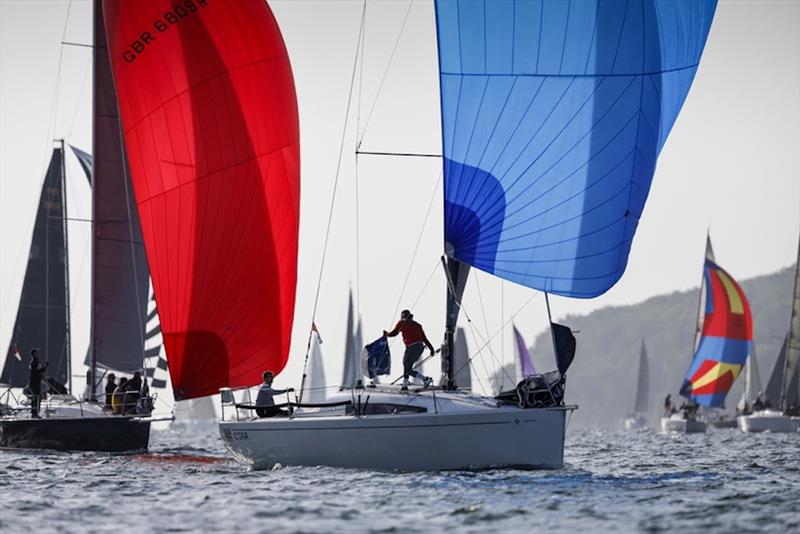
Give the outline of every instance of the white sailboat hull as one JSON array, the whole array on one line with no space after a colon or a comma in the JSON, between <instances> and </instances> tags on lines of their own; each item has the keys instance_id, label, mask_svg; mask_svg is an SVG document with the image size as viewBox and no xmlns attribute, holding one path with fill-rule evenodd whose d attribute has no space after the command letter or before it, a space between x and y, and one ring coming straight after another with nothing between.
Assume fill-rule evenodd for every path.
<instances>
[{"instance_id":1,"label":"white sailboat hull","mask_svg":"<svg viewBox=\"0 0 800 534\"><path fill-rule=\"evenodd\" d=\"M738 427L744 432L763 432L786 433L794 432L798 431L798 425L799 421L778 411L767 409L768 410L759 411L749 415L739 416L737 418Z\"/></svg>"},{"instance_id":2,"label":"white sailboat hull","mask_svg":"<svg viewBox=\"0 0 800 534\"><path fill-rule=\"evenodd\" d=\"M673 414L671 417L661 417L661 428L663 433L704 433L707 429L707 425L704 421L693 419L687 419L678 414Z\"/></svg>"},{"instance_id":3,"label":"white sailboat hull","mask_svg":"<svg viewBox=\"0 0 800 534\"><path fill-rule=\"evenodd\" d=\"M431 395L372 395L372 402L399 402L431 408L428 412L356 416L352 415L308 416L220 422L220 431L225 444L237 460L261 468L270 468L278 464L285 466L326 466L383 470L416 471L501 467L548 468L555 469L563 467L564 440L567 415L574 407L523 409L513 406L474 402L475 397L462 393L453 394L441 392L434 401ZM460 396L471 402L453 402L453 397Z\"/></svg>"}]
</instances>

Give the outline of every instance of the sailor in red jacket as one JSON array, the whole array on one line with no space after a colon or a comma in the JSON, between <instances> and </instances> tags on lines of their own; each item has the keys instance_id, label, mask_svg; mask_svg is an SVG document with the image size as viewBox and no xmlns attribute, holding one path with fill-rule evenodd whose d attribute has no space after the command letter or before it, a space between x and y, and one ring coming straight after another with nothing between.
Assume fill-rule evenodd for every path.
<instances>
[{"instance_id":1,"label":"sailor in red jacket","mask_svg":"<svg viewBox=\"0 0 800 534\"><path fill-rule=\"evenodd\" d=\"M413 314L408 310L401 311L401 318L395 327L391 332L383 331L383 335L387 337L393 337L401 333L406 348L403 359L403 367L404 369L402 390L407 390L409 376L413 376L423 382L424 387L428 387L432 382L432 378L427 377L412 368L422 354L425 347L429 349L431 355L434 355L434 348L427 338L421 325L413 320Z\"/></svg>"}]
</instances>

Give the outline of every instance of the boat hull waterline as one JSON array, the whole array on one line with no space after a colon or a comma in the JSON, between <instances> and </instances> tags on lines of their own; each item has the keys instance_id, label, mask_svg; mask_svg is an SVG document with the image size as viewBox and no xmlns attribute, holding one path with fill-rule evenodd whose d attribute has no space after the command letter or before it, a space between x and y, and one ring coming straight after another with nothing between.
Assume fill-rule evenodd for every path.
<instances>
[{"instance_id":1,"label":"boat hull waterline","mask_svg":"<svg viewBox=\"0 0 800 534\"><path fill-rule=\"evenodd\" d=\"M672 416L673 417L662 417L661 422L661 428L663 433L704 433L707 429L707 424L703 421Z\"/></svg>"},{"instance_id":2,"label":"boat hull waterline","mask_svg":"<svg viewBox=\"0 0 800 534\"><path fill-rule=\"evenodd\" d=\"M800 421L775 410L764 410L749 415L736 417L739 429L747 433L763 432L786 433L797 432Z\"/></svg>"},{"instance_id":3,"label":"boat hull waterline","mask_svg":"<svg viewBox=\"0 0 800 534\"><path fill-rule=\"evenodd\" d=\"M238 461L252 465L256 469L271 468L277 464L284 466L323 466L400 471L421 471L509 467L558 469L563 466L564 439L567 417L572 407L524 409L510 407L469 413L440 414L428 413L420 414L261 419L250 421L224 421L220 423L220 433L227 447Z\"/></svg>"},{"instance_id":4,"label":"boat hull waterline","mask_svg":"<svg viewBox=\"0 0 800 534\"><path fill-rule=\"evenodd\" d=\"M138 417L106 416L74 417L31 419L12 419L0 420L0 448L19 449L45 449L69 451L126 452L146 451L148 447L151 420Z\"/></svg>"}]
</instances>

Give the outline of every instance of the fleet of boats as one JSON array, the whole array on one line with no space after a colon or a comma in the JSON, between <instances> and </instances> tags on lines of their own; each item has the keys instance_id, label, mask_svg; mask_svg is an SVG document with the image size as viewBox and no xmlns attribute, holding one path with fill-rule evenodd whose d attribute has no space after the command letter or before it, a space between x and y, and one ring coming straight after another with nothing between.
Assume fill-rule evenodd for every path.
<instances>
[{"instance_id":1,"label":"fleet of boats","mask_svg":"<svg viewBox=\"0 0 800 534\"><path fill-rule=\"evenodd\" d=\"M405 387L379 378L389 367L375 363L386 345L367 344L350 295L342 376L324 368L320 334L312 317L299 392L272 407L288 409L287 417L261 417L250 393L266 369L279 374L287 364L295 309L300 198L299 115L291 64L277 21L264 1L94 0L92 155L73 148L89 179L93 195L91 339L86 358L87 388L79 400L72 380L64 141L55 148L43 187L14 333L0 383L19 389L28 385L29 363L20 353L40 345L48 360L52 394L37 411L25 394L5 403L0 423L0 447L126 452L147 450L155 396L168 382L158 374L169 372L177 420L217 419L224 444L236 459L255 466L304 465L410 470L504 467L561 468L567 421L577 407L566 402L567 373L577 350L572 330L550 319L550 297L597 298L622 277L660 152L693 81L714 14L715 0L665 4L632 17L617 5L601 0L573 3L543 0L515 8L513 3L434 0L441 108L444 237L441 258L446 304L439 384ZM680 392L688 402L660 419L664 432L705 432L711 416L699 408L721 408L734 381L746 366L749 387L737 423L743 431L796 431L800 348L800 283L796 274L790 330L764 399L751 391L757 382L750 304L737 282L715 262L709 238L704 264L693 358ZM484 347L467 348L463 299L473 268L544 294L555 362L553 371L535 366L520 331L513 327L518 373L512 370L514 387L481 396L472 385L471 362ZM103 402L102 383L112 373L129 374L144 371L135 406L116 414ZM627 429L647 428L650 396L648 356L642 340L634 409L624 422ZM362 17L356 61L363 47L364 21ZM210 396L220 394L219 413Z\"/></svg>"}]
</instances>

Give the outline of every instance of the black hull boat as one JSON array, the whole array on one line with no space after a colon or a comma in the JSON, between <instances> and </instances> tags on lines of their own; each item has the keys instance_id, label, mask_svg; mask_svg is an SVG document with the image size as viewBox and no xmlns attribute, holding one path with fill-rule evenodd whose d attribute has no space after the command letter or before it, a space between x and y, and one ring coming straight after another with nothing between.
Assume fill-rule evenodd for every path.
<instances>
[{"instance_id":1,"label":"black hull boat","mask_svg":"<svg viewBox=\"0 0 800 534\"><path fill-rule=\"evenodd\" d=\"M98 416L31 419L10 419L0 420L0 447L18 449L47 449L69 451L125 452L146 451L148 446L151 420L138 417L100 415Z\"/></svg>"}]
</instances>

